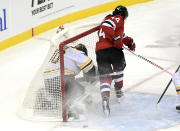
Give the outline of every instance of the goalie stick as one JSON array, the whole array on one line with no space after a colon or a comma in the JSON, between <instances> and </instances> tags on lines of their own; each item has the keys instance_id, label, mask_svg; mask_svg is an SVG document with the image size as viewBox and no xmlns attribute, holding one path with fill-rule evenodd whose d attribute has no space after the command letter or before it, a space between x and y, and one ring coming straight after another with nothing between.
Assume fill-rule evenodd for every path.
<instances>
[{"instance_id":1,"label":"goalie stick","mask_svg":"<svg viewBox=\"0 0 180 131\"><path fill-rule=\"evenodd\" d=\"M172 81L172 78L171 78L164 91L160 97L157 103L157 106L159 104L161 100L168 88ZM180 65L179 65L175 72L175 73L179 70L180 66Z\"/></svg>"},{"instance_id":2,"label":"goalie stick","mask_svg":"<svg viewBox=\"0 0 180 131\"><path fill-rule=\"evenodd\" d=\"M151 64L160 69L164 71L172 76L172 73L171 73L162 67L151 61L144 57L140 55L135 54L134 52L129 50L128 48L124 47L123 48L131 53L136 56L142 59Z\"/></svg>"}]
</instances>

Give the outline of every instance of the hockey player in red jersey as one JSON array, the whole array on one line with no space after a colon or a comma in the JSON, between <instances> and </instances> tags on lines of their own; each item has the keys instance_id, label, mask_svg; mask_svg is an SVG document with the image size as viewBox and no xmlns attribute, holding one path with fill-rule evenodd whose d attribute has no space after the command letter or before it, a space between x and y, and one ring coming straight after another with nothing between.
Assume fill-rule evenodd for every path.
<instances>
[{"instance_id":1,"label":"hockey player in red jersey","mask_svg":"<svg viewBox=\"0 0 180 131\"><path fill-rule=\"evenodd\" d=\"M109 103L110 93L110 89L112 81L112 77L104 74L109 74L114 72L118 75L117 76L114 80L113 78L115 84L114 85L117 99L120 100L120 98L123 94L124 93L120 90L123 88L123 72L126 66L126 63L123 51L123 47L124 45L128 47L131 51L135 51L136 46L132 38L125 35L124 30L124 23L126 19L128 16L128 12L127 8L121 5L116 7L112 14L106 16L104 20L102 22L99 29L98 34L99 40L96 44L96 56L99 74L100 74L100 91L101 91L103 110L107 116L110 112Z\"/></svg>"}]
</instances>

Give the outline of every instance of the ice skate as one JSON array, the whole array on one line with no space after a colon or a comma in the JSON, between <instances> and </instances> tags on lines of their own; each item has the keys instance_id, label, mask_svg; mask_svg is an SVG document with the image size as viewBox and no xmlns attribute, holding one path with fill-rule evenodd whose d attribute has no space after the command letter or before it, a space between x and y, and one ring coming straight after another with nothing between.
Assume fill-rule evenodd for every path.
<instances>
[{"instance_id":1,"label":"ice skate","mask_svg":"<svg viewBox=\"0 0 180 131\"><path fill-rule=\"evenodd\" d=\"M67 116L68 121L80 120L79 119L79 114L77 112L73 111L68 111Z\"/></svg>"},{"instance_id":2,"label":"ice skate","mask_svg":"<svg viewBox=\"0 0 180 131\"><path fill-rule=\"evenodd\" d=\"M119 104L122 98L121 97L125 94L120 90L122 89L115 89L117 101Z\"/></svg>"},{"instance_id":3,"label":"ice skate","mask_svg":"<svg viewBox=\"0 0 180 131\"><path fill-rule=\"evenodd\" d=\"M107 97L103 97L102 103L103 111L106 117L108 117L110 114L109 99L108 97Z\"/></svg>"},{"instance_id":4,"label":"ice skate","mask_svg":"<svg viewBox=\"0 0 180 131\"><path fill-rule=\"evenodd\" d=\"M180 105L178 106L176 106L176 109L179 113L180 111Z\"/></svg>"},{"instance_id":5,"label":"ice skate","mask_svg":"<svg viewBox=\"0 0 180 131\"><path fill-rule=\"evenodd\" d=\"M68 121L83 121L87 119L87 116L83 113L85 113L84 110L79 109L81 108L74 108L73 110L69 110L67 114L67 117Z\"/></svg>"}]
</instances>

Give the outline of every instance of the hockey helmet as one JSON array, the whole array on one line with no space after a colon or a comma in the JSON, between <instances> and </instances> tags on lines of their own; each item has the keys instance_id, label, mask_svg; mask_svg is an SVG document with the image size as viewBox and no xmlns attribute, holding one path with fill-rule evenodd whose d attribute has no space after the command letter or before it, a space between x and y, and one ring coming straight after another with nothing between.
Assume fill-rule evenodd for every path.
<instances>
[{"instance_id":1,"label":"hockey helmet","mask_svg":"<svg viewBox=\"0 0 180 131\"><path fill-rule=\"evenodd\" d=\"M80 43L81 44L79 44L75 46L76 49L84 52L86 56L87 55L88 55L87 49L85 45Z\"/></svg>"},{"instance_id":2,"label":"hockey helmet","mask_svg":"<svg viewBox=\"0 0 180 131\"><path fill-rule=\"evenodd\" d=\"M128 11L126 7L121 5L120 5L118 6L117 6L113 12L113 15L121 15L122 16L124 20L128 17Z\"/></svg>"}]
</instances>

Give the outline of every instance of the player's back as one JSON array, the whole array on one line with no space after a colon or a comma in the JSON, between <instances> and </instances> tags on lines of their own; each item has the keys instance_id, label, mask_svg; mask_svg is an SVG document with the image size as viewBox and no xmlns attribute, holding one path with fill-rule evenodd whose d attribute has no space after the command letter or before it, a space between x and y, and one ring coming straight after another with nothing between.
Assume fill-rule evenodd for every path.
<instances>
[{"instance_id":1,"label":"player's back","mask_svg":"<svg viewBox=\"0 0 180 131\"><path fill-rule=\"evenodd\" d=\"M119 15L114 15L116 16L111 15L107 15L109 16L106 16L102 23L101 22L100 28L98 32L99 41L96 44L96 51L107 48L113 47L113 44L116 43L122 43L123 34L124 30L124 22L123 18Z\"/></svg>"}]
</instances>

